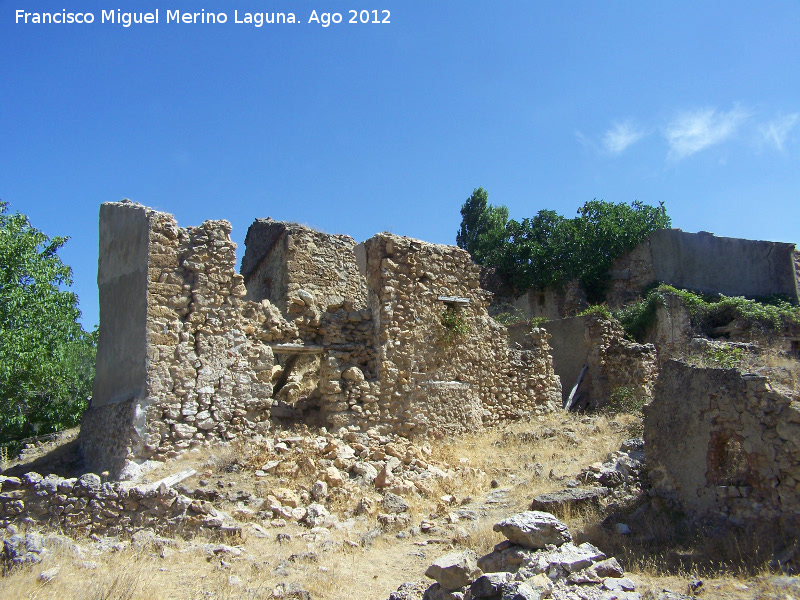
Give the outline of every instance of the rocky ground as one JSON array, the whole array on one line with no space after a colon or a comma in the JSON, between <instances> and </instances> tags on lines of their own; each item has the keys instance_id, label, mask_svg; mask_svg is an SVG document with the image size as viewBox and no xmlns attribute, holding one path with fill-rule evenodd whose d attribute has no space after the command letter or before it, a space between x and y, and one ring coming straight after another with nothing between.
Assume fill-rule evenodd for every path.
<instances>
[{"instance_id":1,"label":"rocky ground","mask_svg":"<svg viewBox=\"0 0 800 600\"><path fill-rule=\"evenodd\" d=\"M530 423L519 423L453 439L409 442L401 438L355 433L339 437L320 431L296 430L277 432L260 440L198 450L143 475L142 486L179 473L192 473L173 487L200 507L227 515L236 526L221 532L158 531L143 529L131 536L112 527L69 537L33 521L8 526L3 532L5 571L0 583L3 598L332 598L399 599L499 598L681 598L680 594L709 598L800 598L796 580L737 564L738 573L689 561L667 566L667 553L695 556L697 549L673 547L660 554L651 552L651 503L640 481L642 443L631 437L637 426L635 417L553 415ZM33 465L44 474L50 466L66 477L73 475L67 440L38 452L30 448L26 460L3 473L17 477ZM534 528L521 515L556 513L551 522L562 537L533 543L518 532ZM463 562L464 567L454 582L446 577Z\"/></svg>"}]
</instances>

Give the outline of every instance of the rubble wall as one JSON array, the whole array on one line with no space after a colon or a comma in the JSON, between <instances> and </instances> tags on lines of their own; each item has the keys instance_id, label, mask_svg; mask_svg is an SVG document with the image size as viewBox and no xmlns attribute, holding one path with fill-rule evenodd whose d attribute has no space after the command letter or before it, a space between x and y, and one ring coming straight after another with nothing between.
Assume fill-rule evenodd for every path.
<instances>
[{"instance_id":1,"label":"rubble wall","mask_svg":"<svg viewBox=\"0 0 800 600\"><path fill-rule=\"evenodd\" d=\"M545 333L538 334L534 350L509 350L506 329L488 316L488 295L479 285L480 268L473 264L468 253L456 247L436 245L385 233L365 241L368 285L371 294L379 348L378 378L380 383L379 411L381 421L406 434L424 432L430 425L420 416L438 411L424 409L433 389L437 390L435 396L450 395L449 404L462 402L466 406L475 406L478 398L484 424L506 418L515 418L555 408L561 390L553 371ZM463 336L448 330L442 318L449 306L464 329ZM469 417L457 428L466 429L474 426L476 410L469 410ZM458 298L458 303L448 303L447 298ZM452 382L448 388L441 383Z\"/></svg>"},{"instance_id":2,"label":"rubble wall","mask_svg":"<svg viewBox=\"0 0 800 600\"><path fill-rule=\"evenodd\" d=\"M653 486L660 495L679 500L685 508L700 515L721 516L736 522L773 519L798 524L800 515L800 402L773 389L765 377L733 370L693 367L679 361L669 360L661 367L652 403L645 407L644 433L648 472Z\"/></svg>"},{"instance_id":3,"label":"rubble wall","mask_svg":"<svg viewBox=\"0 0 800 600\"><path fill-rule=\"evenodd\" d=\"M263 280L282 281L279 293L273 284L270 299L297 330L297 340L303 348L283 350L276 357L282 368L290 370L288 383L276 395L282 407L274 413L308 421L313 411L322 424L336 428L354 424L378 424L378 414L372 408L377 399L375 328L367 298L366 280L358 265L355 240L348 236L322 233L303 226L258 218L248 230L242 267L249 299L260 301L266 298L267 289L263 284ZM293 352L309 353L299 363Z\"/></svg>"},{"instance_id":4,"label":"rubble wall","mask_svg":"<svg viewBox=\"0 0 800 600\"><path fill-rule=\"evenodd\" d=\"M589 372L593 374L592 380L593 392L593 405L598 406L603 404L617 392L625 388L642 402L649 402L653 393L653 386L658 370L658 358L656 348L651 344L639 344L628 340L620 324L614 320L605 318L599 315L591 315L586 322L586 335L588 351L587 361L589 365Z\"/></svg>"},{"instance_id":5,"label":"rubble wall","mask_svg":"<svg viewBox=\"0 0 800 600\"><path fill-rule=\"evenodd\" d=\"M350 427L411 435L435 431L449 433L554 409L560 397L559 381L553 370L545 331L534 329L524 350L510 349L506 329L487 315L487 294L478 285L478 269L464 250L381 233L358 247L349 236L324 234L295 224L258 220L250 227L241 276L235 272L235 250L228 221L207 221L197 227L179 228L173 216L127 202L105 204L101 209L101 242L98 281L102 284L101 325L119 336L102 336L98 351L99 379L97 393L81 424L80 446L88 468L115 477L135 477L138 465L148 460L166 460L191 447L266 432L274 418L298 420L335 428ZM464 329L450 337L441 315L448 305L440 296L457 296ZM125 308L138 302L138 309L119 310L118 297Z\"/></svg>"},{"instance_id":6,"label":"rubble wall","mask_svg":"<svg viewBox=\"0 0 800 600\"><path fill-rule=\"evenodd\" d=\"M129 534L147 528L156 532L200 530L223 531L232 525L230 517L218 511L208 502L188 498L167 485L133 485L119 482L103 483L98 475L89 472L78 478L63 478L53 474L44 477L32 471L20 477L0 477L0 526L19 525L32 519L63 531L87 535L91 534L112 535Z\"/></svg>"},{"instance_id":7,"label":"rubble wall","mask_svg":"<svg viewBox=\"0 0 800 600\"><path fill-rule=\"evenodd\" d=\"M585 293L578 280L572 280L559 287L548 287L542 290L532 289L510 302L511 307L520 312L528 319L539 318L545 318L551 320L559 319L576 315L586 309L588 305Z\"/></svg>"},{"instance_id":8,"label":"rubble wall","mask_svg":"<svg viewBox=\"0 0 800 600\"><path fill-rule=\"evenodd\" d=\"M232 439L242 433L261 430L268 425L271 385L272 351L261 339L265 330L270 341L278 331L270 305L242 301L246 291L241 276L234 271L235 247L229 237L231 227L227 221L207 221L197 228L179 228L173 217L129 202L103 204L101 211L101 242L98 280L117 288L101 297L100 325L110 333L124 327L130 337L146 342L146 358L135 373L133 388L125 377L102 376L124 370L129 361L123 350L115 351L121 341L110 336L101 337L98 347L98 364L103 381L82 420L80 447L88 468L117 476L147 459L164 460L189 447L216 439ZM104 259L129 235L125 225L134 219L137 224L136 235L142 236L143 223L146 245L138 238L138 252L128 255L131 263L143 263L147 286L129 287L125 277L115 277L119 262ZM114 299L128 294L146 302L146 311L121 312ZM130 269L141 276L142 264ZM134 396L126 390L138 389Z\"/></svg>"},{"instance_id":9,"label":"rubble wall","mask_svg":"<svg viewBox=\"0 0 800 600\"><path fill-rule=\"evenodd\" d=\"M248 230L245 243L246 249L242 264L242 271L249 293L248 299L259 301L266 297L287 316L293 300L301 289L311 293L317 307L342 306L344 299L350 299L353 308L360 309L366 307L366 289L364 277L359 271L354 251L356 243L350 236L327 234L297 224L280 222L269 219L257 219ZM263 282L272 279L273 297L264 294Z\"/></svg>"}]
</instances>

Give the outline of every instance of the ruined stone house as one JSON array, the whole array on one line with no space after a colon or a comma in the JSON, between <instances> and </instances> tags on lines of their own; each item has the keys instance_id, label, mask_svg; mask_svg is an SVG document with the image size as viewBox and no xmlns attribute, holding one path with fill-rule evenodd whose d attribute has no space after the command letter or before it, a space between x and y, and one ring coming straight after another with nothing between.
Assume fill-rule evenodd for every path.
<instances>
[{"instance_id":1,"label":"ruined stone house","mask_svg":"<svg viewBox=\"0 0 800 600\"><path fill-rule=\"evenodd\" d=\"M101 205L98 283L100 294L100 331L94 395L82 422L80 444L87 468L123 477L145 460L162 460L205 442L258 434L270 428L274 419L292 419L338 429L345 427L412 434L442 435L554 409L560 401L560 383L554 373L545 331L534 329L524 350L510 348L506 329L487 315L489 295L478 286L479 271L466 251L381 232L360 245L348 236L325 234L294 224L257 219L248 231L241 275L235 271L235 250L228 221L207 221L197 227L179 228L173 216L125 201Z\"/></svg>"},{"instance_id":2,"label":"ruined stone house","mask_svg":"<svg viewBox=\"0 0 800 600\"><path fill-rule=\"evenodd\" d=\"M660 369L653 402L645 408L644 435L649 475L655 493L659 498L679 501L683 508L699 516L721 518L739 524L775 525L797 534L800 530L800 404L790 391L778 388L761 375L740 372L734 369L699 368L670 359Z\"/></svg>"}]
</instances>

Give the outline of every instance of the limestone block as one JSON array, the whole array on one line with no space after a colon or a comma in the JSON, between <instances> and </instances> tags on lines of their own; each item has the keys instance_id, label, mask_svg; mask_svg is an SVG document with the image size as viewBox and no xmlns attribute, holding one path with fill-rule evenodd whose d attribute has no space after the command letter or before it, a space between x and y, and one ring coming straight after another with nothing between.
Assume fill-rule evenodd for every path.
<instances>
[{"instance_id":1,"label":"limestone block","mask_svg":"<svg viewBox=\"0 0 800 600\"><path fill-rule=\"evenodd\" d=\"M537 511L527 511L503 520L493 525L493 530L501 533L513 543L531 549L540 549L550 544L558 546L570 541L572 537L566 525L549 513Z\"/></svg>"},{"instance_id":2,"label":"limestone block","mask_svg":"<svg viewBox=\"0 0 800 600\"><path fill-rule=\"evenodd\" d=\"M444 591L453 591L469 585L484 573L477 566L477 557L471 549L461 552L456 552L445 555L436 560L425 572L426 576L437 581Z\"/></svg>"}]
</instances>

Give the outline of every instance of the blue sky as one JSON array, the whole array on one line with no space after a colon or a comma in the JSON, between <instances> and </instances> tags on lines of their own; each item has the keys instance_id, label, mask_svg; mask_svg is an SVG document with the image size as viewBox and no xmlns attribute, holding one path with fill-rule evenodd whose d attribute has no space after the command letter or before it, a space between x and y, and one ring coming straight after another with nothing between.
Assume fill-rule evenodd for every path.
<instances>
[{"instance_id":1,"label":"blue sky","mask_svg":"<svg viewBox=\"0 0 800 600\"><path fill-rule=\"evenodd\" d=\"M241 259L245 231L254 218L267 216L304 223L332 233L347 233L360 241L384 230L440 243L454 243L462 203L478 185L488 189L491 203L507 205L517 220L548 207L570 217L587 200L665 202L675 227L727 236L800 242L800 2L575 2L407 0L301 0L148 0L105 2L85 0L0 0L0 197L48 234L71 236L60 256L71 265L87 328L97 323L97 217L100 203L127 198L175 214L182 227L221 217L232 221ZM16 10L35 12L93 12L93 25L15 23ZM160 10L160 24L123 25L100 22L102 9L142 12ZM167 10L226 12L226 24L165 23ZM293 12L300 23L256 26L234 22L235 9L241 20L246 12ZM350 9L390 10L390 24L348 24ZM341 12L344 22L326 27L308 21L312 12Z\"/></svg>"}]
</instances>

